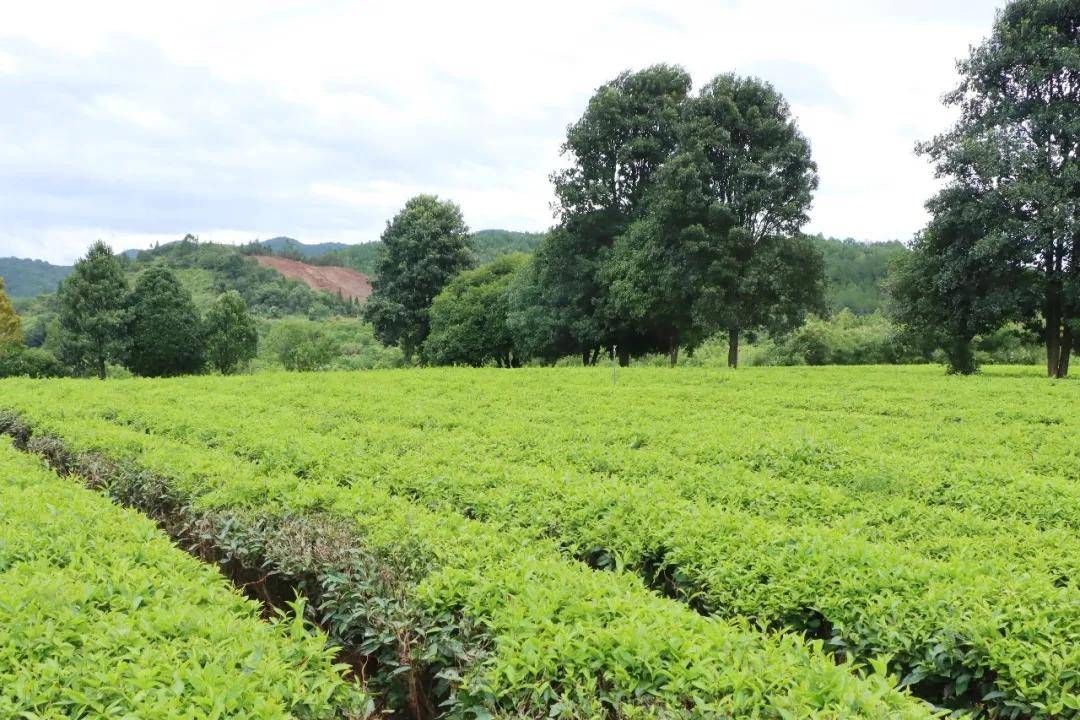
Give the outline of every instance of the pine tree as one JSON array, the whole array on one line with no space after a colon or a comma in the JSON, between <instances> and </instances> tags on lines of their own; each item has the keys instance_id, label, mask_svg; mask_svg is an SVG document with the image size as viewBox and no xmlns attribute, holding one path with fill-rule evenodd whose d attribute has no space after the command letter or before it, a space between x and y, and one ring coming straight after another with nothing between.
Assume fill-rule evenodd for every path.
<instances>
[{"instance_id":1,"label":"pine tree","mask_svg":"<svg viewBox=\"0 0 1080 720\"><path fill-rule=\"evenodd\" d=\"M98 240L91 247L86 256L77 262L72 273L62 284L59 290L59 319L62 332L59 352L62 360L77 369L89 367L104 380L107 361L119 359L123 347L124 307L127 285L121 265L109 246Z\"/></svg>"},{"instance_id":2,"label":"pine tree","mask_svg":"<svg viewBox=\"0 0 1080 720\"><path fill-rule=\"evenodd\" d=\"M172 376L199 372L204 365L205 347L203 324L190 294L166 265L154 265L142 274L128 300L127 333L129 342L125 357L125 365L134 373L145 376Z\"/></svg>"}]
</instances>

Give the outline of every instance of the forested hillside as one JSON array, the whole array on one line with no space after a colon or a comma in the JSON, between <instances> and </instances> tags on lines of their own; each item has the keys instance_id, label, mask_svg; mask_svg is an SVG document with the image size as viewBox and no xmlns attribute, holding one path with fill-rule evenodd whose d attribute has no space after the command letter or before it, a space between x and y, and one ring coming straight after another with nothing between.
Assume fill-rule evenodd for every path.
<instances>
[{"instance_id":1,"label":"forested hillside","mask_svg":"<svg viewBox=\"0 0 1080 720\"><path fill-rule=\"evenodd\" d=\"M0 277L4 278L7 293L13 298L28 298L55 291L61 280L73 271L71 266L58 266L41 260L6 257L0 259Z\"/></svg>"},{"instance_id":2,"label":"forested hillside","mask_svg":"<svg viewBox=\"0 0 1080 720\"><path fill-rule=\"evenodd\" d=\"M176 271L181 280L193 295L196 306L204 309L219 295L230 290L237 291L254 314L269 317L278 317L288 315L302 315L314 318L356 314L355 304L330 294L313 291L301 282L285 278L275 270L258 266L234 246L200 242L189 235L184 240L141 252L126 267L129 273L136 276L155 262L163 261Z\"/></svg>"},{"instance_id":3,"label":"forested hillside","mask_svg":"<svg viewBox=\"0 0 1080 720\"><path fill-rule=\"evenodd\" d=\"M279 236L259 242L261 245L271 250L274 254L286 256L295 254L305 259L319 257L331 252L343 250L351 246L344 243L331 242L306 244L287 236Z\"/></svg>"},{"instance_id":4,"label":"forested hillside","mask_svg":"<svg viewBox=\"0 0 1080 720\"><path fill-rule=\"evenodd\" d=\"M906 247L899 241L868 243L850 239L839 239L816 235L812 239L823 254L827 287L826 296L830 311L837 312L848 307L855 315L866 315L882 308L887 295L883 285L893 260L907 252Z\"/></svg>"}]
</instances>

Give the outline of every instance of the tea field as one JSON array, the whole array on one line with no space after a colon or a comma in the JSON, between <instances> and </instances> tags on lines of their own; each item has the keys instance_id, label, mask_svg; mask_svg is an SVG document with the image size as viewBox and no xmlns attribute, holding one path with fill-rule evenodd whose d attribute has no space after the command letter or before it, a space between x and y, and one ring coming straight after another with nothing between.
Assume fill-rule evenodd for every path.
<instances>
[{"instance_id":1,"label":"tea field","mask_svg":"<svg viewBox=\"0 0 1080 720\"><path fill-rule=\"evenodd\" d=\"M326 632L348 672L330 694L368 692L377 711L419 718L557 717L922 718L942 713L1007 718L1080 718L1080 381L1045 381L1035 369L997 367L975 377L947 377L936 367L853 367L847 368L649 369L563 368L506 371L442 369L91 382L6 380L0 383L0 428L58 468L157 519L171 534L210 549L214 560L258 579L248 593L285 609L297 589L308 617ZM22 492L59 493L56 478L5 454ZM26 606L2 602L10 571L0 542L0 613ZM19 516L51 523L52 509L19 501ZM0 637L0 652L20 658L27 640ZM205 612L237 613L231 596ZM238 647L261 635L239 632ZM195 562L181 557L177 575Z\"/></svg>"},{"instance_id":2,"label":"tea field","mask_svg":"<svg viewBox=\"0 0 1080 720\"><path fill-rule=\"evenodd\" d=\"M216 571L175 548L151 521L43 468L39 461L17 452L5 438L0 446L0 718L127 717L344 718L364 712L368 703L355 686L345 682L324 636L310 631L301 618L262 623L257 605L240 597Z\"/></svg>"}]
</instances>

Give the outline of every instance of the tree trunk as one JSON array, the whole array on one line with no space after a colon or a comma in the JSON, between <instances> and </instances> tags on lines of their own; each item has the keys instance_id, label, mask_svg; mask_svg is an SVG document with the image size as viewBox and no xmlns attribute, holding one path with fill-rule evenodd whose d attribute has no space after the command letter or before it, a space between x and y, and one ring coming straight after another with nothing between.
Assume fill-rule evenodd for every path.
<instances>
[{"instance_id":1,"label":"tree trunk","mask_svg":"<svg viewBox=\"0 0 1080 720\"><path fill-rule=\"evenodd\" d=\"M1052 377L1056 376L1057 365L1059 360L1059 340L1057 336L1057 328L1051 326L1048 321L1045 340L1047 361L1047 373L1048 377Z\"/></svg>"},{"instance_id":2,"label":"tree trunk","mask_svg":"<svg viewBox=\"0 0 1080 720\"><path fill-rule=\"evenodd\" d=\"M947 349L948 363L948 374L972 375L978 370L972 345L973 337L963 337L961 338L953 338L950 342Z\"/></svg>"},{"instance_id":3,"label":"tree trunk","mask_svg":"<svg viewBox=\"0 0 1080 720\"><path fill-rule=\"evenodd\" d=\"M1048 278L1045 313L1046 329L1045 337L1047 357L1047 377L1056 377L1062 349L1061 338L1063 313L1062 284L1061 274L1064 251L1056 242L1052 244L1050 256L1047 260L1046 267Z\"/></svg>"},{"instance_id":4,"label":"tree trunk","mask_svg":"<svg viewBox=\"0 0 1080 720\"><path fill-rule=\"evenodd\" d=\"M589 348L582 348L582 362L583 366L590 366L590 358L591 352Z\"/></svg>"},{"instance_id":5,"label":"tree trunk","mask_svg":"<svg viewBox=\"0 0 1080 720\"><path fill-rule=\"evenodd\" d=\"M618 363L620 367L628 367L630 363L630 354L628 350L623 348L617 350Z\"/></svg>"},{"instance_id":6,"label":"tree trunk","mask_svg":"<svg viewBox=\"0 0 1080 720\"><path fill-rule=\"evenodd\" d=\"M730 328L728 334L729 339L728 360L728 366L731 368L738 368L739 336L740 332L738 328Z\"/></svg>"},{"instance_id":7,"label":"tree trunk","mask_svg":"<svg viewBox=\"0 0 1080 720\"><path fill-rule=\"evenodd\" d=\"M595 366L598 362L599 358L601 354L602 348L598 346L593 349L592 352L590 362L589 364Z\"/></svg>"},{"instance_id":8,"label":"tree trunk","mask_svg":"<svg viewBox=\"0 0 1080 720\"><path fill-rule=\"evenodd\" d=\"M669 352L668 352L670 367L675 367L678 361L679 347L677 334L673 333L669 342Z\"/></svg>"},{"instance_id":9,"label":"tree trunk","mask_svg":"<svg viewBox=\"0 0 1080 720\"><path fill-rule=\"evenodd\" d=\"M1057 365L1055 376L1062 379L1067 377L1070 363L1071 355L1074 343L1074 339L1072 329L1070 325L1066 324L1061 338L1059 359Z\"/></svg>"},{"instance_id":10,"label":"tree trunk","mask_svg":"<svg viewBox=\"0 0 1080 720\"><path fill-rule=\"evenodd\" d=\"M106 377L106 365L104 356L99 355L96 362L97 368L97 375L100 380L104 380Z\"/></svg>"}]
</instances>

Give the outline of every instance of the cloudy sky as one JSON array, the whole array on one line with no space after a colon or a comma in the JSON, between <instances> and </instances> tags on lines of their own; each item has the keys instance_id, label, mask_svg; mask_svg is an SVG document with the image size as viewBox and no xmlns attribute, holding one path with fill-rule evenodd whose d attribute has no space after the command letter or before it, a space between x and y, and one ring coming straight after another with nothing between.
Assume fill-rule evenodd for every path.
<instances>
[{"instance_id":1,"label":"cloudy sky","mask_svg":"<svg viewBox=\"0 0 1080 720\"><path fill-rule=\"evenodd\" d=\"M191 232L209 240L236 242L285 234L306 241L374 241L397 208L415 192L432 192L459 202L471 227L541 230L551 225L549 173L560 165L559 143L595 88L624 69L664 62L682 64L699 84L730 70L771 80L789 99L800 126L811 141L822 179L808 230L869 240L906 239L925 221L922 204L935 187L932 173L912 145L944 129L952 116L938 100L955 82L954 61L988 33L999 0L713 0L709 2L407 2L219 2L151 3L4 2L0 41L0 254L70 262L98 237L121 249L174 239Z\"/></svg>"}]
</instances>

